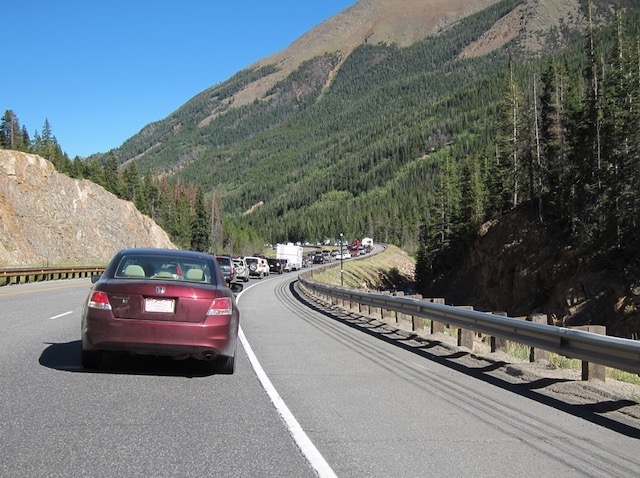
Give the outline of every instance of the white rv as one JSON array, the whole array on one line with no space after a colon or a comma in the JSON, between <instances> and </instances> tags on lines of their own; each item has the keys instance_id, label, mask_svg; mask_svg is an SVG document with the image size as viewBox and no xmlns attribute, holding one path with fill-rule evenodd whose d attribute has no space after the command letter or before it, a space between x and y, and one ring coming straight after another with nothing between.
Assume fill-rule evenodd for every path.
<instances>
[{"instance_id":1,"label":"white rv","mask_svg":"<svg viewBox=\"0 0 640 478\"><path fill-rule=\"evenodd\" d=\"M285 244L277 244L276 249L276 259L286 259L288 265L287 267L290 271L302 269L302 265L303 247L291 243Z\"/></svg>"},{"instance_id":2,"label":"white rv","mask_svg":"<svg viewBox=\"0 0 640 478\"><path fill-rule=\"evenodd\" d=\"M362 243L361 242L362 247L368 247L372 248L374 244L373 238L368 237L364 237L366 238L363 238Z\"/></svg>"}]
</instances>

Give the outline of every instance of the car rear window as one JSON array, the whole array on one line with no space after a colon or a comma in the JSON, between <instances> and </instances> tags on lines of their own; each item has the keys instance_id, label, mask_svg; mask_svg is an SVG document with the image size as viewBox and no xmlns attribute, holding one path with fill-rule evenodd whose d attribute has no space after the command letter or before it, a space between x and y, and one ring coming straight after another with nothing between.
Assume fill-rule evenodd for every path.
<instances>
[{"instance_id":1,"label":"car rear window","mask_svg":"<svg viewBox=\"0 0 640 478\"><path fill-rule=\"evenodd\" d=\"M121 279L156 279L166 281L182 281L204 283L211 283L215 281L215 277L211 272L211 262L205 258L194 258L177 256L161 255L156 256L152 255L126 255L122 257L114 272L114 277Z\"/></svg>"}]
</instances>

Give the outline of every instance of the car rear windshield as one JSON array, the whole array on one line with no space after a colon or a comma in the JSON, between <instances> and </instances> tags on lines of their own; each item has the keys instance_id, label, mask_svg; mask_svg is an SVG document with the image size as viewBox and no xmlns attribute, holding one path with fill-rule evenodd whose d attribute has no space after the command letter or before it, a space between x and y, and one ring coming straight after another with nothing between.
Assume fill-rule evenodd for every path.
<instances>
[{"instance_id":1,"label":"car rear windshield","mask_svg":"<svg viewBox=\"0 0 640 478\"><path fill-rule=\"evenodd\" d=\"M214 283L215 277L211 272L211 262L205 258L195 258L179 256L163 255L137 255L133 254L123 256L115 270L114 277L125 279L155 279L167 281L183 281L201 283Z\"/></svg>"}]
</instances>

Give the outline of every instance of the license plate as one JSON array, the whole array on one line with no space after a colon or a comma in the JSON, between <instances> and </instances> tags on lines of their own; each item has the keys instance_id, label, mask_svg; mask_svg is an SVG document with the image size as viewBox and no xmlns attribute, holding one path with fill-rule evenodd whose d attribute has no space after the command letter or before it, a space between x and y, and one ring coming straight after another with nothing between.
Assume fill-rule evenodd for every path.
<instances>
[{"instance_id":1,"label":"license plate","mask_svg":"<svg viewBox=\"0 0 640 478\"><path fill-rule=\"evenodd\" d=\"M175 301L172 299L163 299L145 298L145 312L166 313L174 313L175 305Z\"/></svg>"}]
</instances>

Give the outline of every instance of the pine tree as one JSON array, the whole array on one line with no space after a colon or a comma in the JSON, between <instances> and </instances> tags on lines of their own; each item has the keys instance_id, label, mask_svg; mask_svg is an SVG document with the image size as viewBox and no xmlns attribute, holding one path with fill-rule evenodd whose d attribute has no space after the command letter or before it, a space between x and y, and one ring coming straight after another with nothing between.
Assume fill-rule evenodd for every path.
<instances>
[{"instance_id":1,"label":"pine tree","mask_svg":"<svg viewBox=\"0 0 640 478\"><path fill-rule=\"evenodd\" d=\"M142 183L142 193L139 201L138 208L142 213L147 215L154 219L157 217L158 199L159 194L158 189L153 180L153 177L149 171L144 177Z\"/></svg>"},{"instance_id":2,"label":"pine tree","mask_svg":"<svg viewBox=\"0 0 640 478\"><path fill-rule=\"evenodd\" d=\"M222 202L216 189L214 188L211 194L210 207L210 231L211 229L210 237L211 245L214 249L220 249L224 247L223 211Z\"/></svg>"},{"instance_id":3,"label":"pine tree","mask_svg":"<svg viewBox=\"0 0 640 478\"><path fill-rule=\"evenodd\" d=\"M82 165L82 177L83 177L103 187L108 190L106 187L106 183L104 175L104 169L96 159L94 159L87 161L81 161Z\"/></svg>"},{"instance_id":4,"label":"pine tree","mask_svg":"<svg viewBox=\"0 0 640 478\"><path fill-rule=\"evenodd\" d=\"M440 171L438 177L438 184L436 196L435 213L437 232L439 239L439 250L444 251L449 250L452 239L458 231L457 226L460 222L461 196L460 177L457 165L454 160L447 151L440 165Z\"/></svg>"},{"instance_id":5,"label":"pine tree","mask_svg":"<svg viewBox=\"0 0 640 478\"><path fill-rule=\"evenodd\" d=\"M553 58L542 76L541 119L540 134L543 160L541 166L544 186L548 194L550 211L558 217L566 216L567 212L568 190L571 181L569 175L567 135L568 131L567 104L568 96L567 86L568 78L566 72Z\"/></svg>"},{"instance_id":6,"label":"pine tree","mask_svg":"<svg viewBox=\"0 0 640 478\"><path fill-rule=\"evenodd\" d=\"M140 198L142 191L142 182L139 170L136 161L129 161L126 165L122 172L122 198L126 200L131 201L138 205L139 201L144 203L144 198Z\"/></svg>"},{"instance_id":7,"label":"pine tree","mask_svg":"<svg viewBox=\"0 0 640 478\"><path fill-rule=\"evenodd\" d=\"M113 151L110 151L107 159L104 164L103 169L104 187L110 192L121 198L123 186L118 169L118 162Z\"/></svg>"},{"instance_id":8,"label":"pine tree","mask_svg":"<svg viewBox=\"0 0 640 478\"><path fill-rule=\"evenodd\" d=\"M499 119L495 155L492 162L492 182L490 183L491 195L494 200L493 210L497 212L503 212L517 206L521 199L522 169L521 144L523 137L521 129L522 92L516 76L515 69L512 58L510 56L502 100L498 107L499 113Z\"/></svg>"},{"instance_id":9,"label":"pine tree","mask_svg":"<svg viewBox=\"0 0 640 478\"><path fill-rule=\"evenodd\" d=\"M587 46L587 63L584 73L586 87L584 103L578 125L578 130L572 134L573 142L572 148L574 155L572 159L577 174L573 182L571 194L571 207L573 219L572 232L579 242L585 244L596 244L600 239L600 233L607 211L603 202L602 188L603 162L602 150L603 132L603 106L601 73L603 69L602 61L599 57L596 47L596 41L594 21L594 6L590 1L588 11Z\"/></svg>"},{"instance_id":10,"label":"pine tree","mask_svg":"<svg viewBox=\"0 0 640 478\"><path fill-rule=\"evenodd\" d=\"M203 252L210 252L210 221L207 208L206 208L202 190L198 187L195 202L195 211L192 217L191 228L191 242L190 246L191 250Z\"/></svg>"},{"instance_id":11,"label":"pine tree","mask_svg":"<svg viewBox=\"0 0 640 478\"><path fill-rule=\"evenodd\" d=\"M616 11L616 31L612 48L608 55L609 59L606 77L603 82L603 160L604 164L602 178L603 207L610 212L606 217L604 225L604 237L619 249L627 239L632 240L637 235L636 222L637 211L633 209L638 184L630 181L637 169L637 164L633 159L632 148L633 138L637 133L637 125L633 124L634 112L638 105L637 99L634 100L634 77L629 44L625 36L621 10Z\"/></svg>"},{"instance_id":12,"label":"pine tree","mask_svg":"<svg viewBox=\"0 0 640 478\"><path fill-rule=\"evenodd\" d=\"M0 125L0 145L3 149L24 150L25 147L18 118L12 110L6 110L2 118Z\"/></svg>"},{"instance_id":13,"label":"pine tree","mask_svg":"<svg viewBox=\"0 0 640 478\"><path fill-rule=\"evenodd\" d=\"M479 152L478 153L467 156L462 166L461 181L461 190L464 191L464 197L461 203L461 221L468 226L469 229L474 229L485 221L488 202L488 196L486 174L484 169L486 161Z\"/></svg>"},{"instance_id":14,"label":"pine tree","mask_svg":"<svg viewBox=\"0 0 640 478\"><path fill-rule=\"evenodd\" d=\"M27 129L25 125L23 125L22 128L22 143L24 147L23 151L28 152L32 151L31 150L31 141Z\"/></svg>"}]
</instances>

